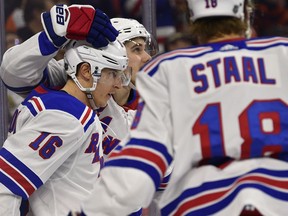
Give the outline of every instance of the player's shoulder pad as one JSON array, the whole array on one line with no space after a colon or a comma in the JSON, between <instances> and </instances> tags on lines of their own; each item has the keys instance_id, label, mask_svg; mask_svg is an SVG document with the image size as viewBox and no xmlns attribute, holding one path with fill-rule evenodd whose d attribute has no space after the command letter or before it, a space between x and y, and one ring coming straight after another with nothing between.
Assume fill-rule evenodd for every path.
<instances>
[{"instance_id":1,"label":"player's shoulder pad","mask_svg":"<svg viewBox=\"0 0 288 216\"><path fill-rule=\"evenodd\" d=\"M25 106L27 106L31 113L35 116L39 113L45 110L55 110L62 111L68 113L72 115L78 119L82 119L85 114L93 118L95 117L95 112L94 112L84 104L76 98L70 95L64 91L52 90L47 88L42 85L40 85L29 94L22 104Z\"/></svg>"}]
</instances>

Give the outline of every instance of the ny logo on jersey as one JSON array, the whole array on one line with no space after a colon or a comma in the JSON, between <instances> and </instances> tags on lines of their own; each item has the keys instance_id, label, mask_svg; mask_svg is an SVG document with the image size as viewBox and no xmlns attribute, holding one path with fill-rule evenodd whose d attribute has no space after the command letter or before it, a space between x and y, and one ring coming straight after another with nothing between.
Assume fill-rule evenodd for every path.
<instances>
[{"instance_id":1,"label":"ny logo on jersey","mask_svg":"<svg viewBox=\"0 0 288 216\"><path fill-rule=\"evenodd\" d=\"M113 136L108 135L107 137L106 135L102 142L103 152L106 156L107 155L120 143L120 140L116 138L111 137ZM101 121L102 129L103 127L104 134L107 133L108 127L112 120L112 118L113 117L107 116L101 119Z\"/></svg>"},{"instance_id":2,"label":"ny logo on jersey","mask_svg":"<svg viewBox=\"0 0 288 216\"><path fill-rule=\"evenodd\" d=\"M107 155L120 143L120 140L112 137L113 136L107 136L103 139L102 144L103 148L103 152L106 156Z\"/></svg>"},{"instance_id":3,"label":"ny logo on jersey","mask_svg":"<svg viewBox=\"0 0 288 216\"><path fill-rule=\"evenodd\" d=\"M101 157L100 158L99 147L99 133L95 133L93 134L92 134L90 143L88 147L85 151L85 153L94 153L94 157L92 161L92 164L100 161Z\"/></svg>"},{"instance_id":4,"label":"ny logo on jersey","mask_svg":"<svg viewBox=\"0 0 288 216\"><path fill-rule=\"evenodd\" d=\"M139 102L136 114L135 115L131 128L132 129L136 129L138 125L141 118L142 112L145 105L145 102Z\"/></svg>"}]
</instances>

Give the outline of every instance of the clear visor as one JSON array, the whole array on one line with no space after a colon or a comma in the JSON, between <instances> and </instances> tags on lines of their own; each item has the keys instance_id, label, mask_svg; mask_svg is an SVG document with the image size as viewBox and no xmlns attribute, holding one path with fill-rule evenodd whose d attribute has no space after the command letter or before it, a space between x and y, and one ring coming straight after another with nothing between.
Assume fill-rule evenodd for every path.
<instances>
[{"instance_id":1,"label":"clear visor","mask_svg":"<svg viewBox=\"0 0 288 216\"><path fill-rule=\"evenodd\" d=\"M151 57L155 56L159 51L159 47L157 41L154 37L154 36L147 32L148 36L149 37L136 37L132 39L126 39L128 40L124 41L124 45L127 42L131 42L139 47L144 51ZM142 43L138 43L136 40L136 38L140 38L143 39L144 44Z\"/></svg>"},{"instance_id":2,"label":"clear visor","mask_svg":"<svg viewBox=\"0 0 288 216\"><path fill-rule=\"evenodd\" d=\"M132 74L132 68L130 67L128 67L123 71L118 72L121 80L121 85L124 86L128 86L131 80Z\"/></svg>"},{"instance_id":3,"label":"clear visor","mask_svg":"<svg viewBox=\"0 0 288 216\"><path fill-rule=\"evenodd\" d=\"M159 51L159 47L157 41L154 36L147 32L148 34L148 36L145 42L146 43L145 50L151 57L156 56L154 55L158 54Z\"/></svg>"},{"instance_id":4,"label":"clear visor","mask_svg":"<svg viewBox=\"0 0 288 216\"><path fill-rule=\"evenodd\" d=\"M124 86L128 86L131 80L132 72L132 68L130 67L125 68L127 69L120 71L122 70L107 69L109 68L102 69L101 75L96 74L98 75L93 74L93 77L96 82L107 83L113 82L118 85Z\"/></svg>"}]
</instances>

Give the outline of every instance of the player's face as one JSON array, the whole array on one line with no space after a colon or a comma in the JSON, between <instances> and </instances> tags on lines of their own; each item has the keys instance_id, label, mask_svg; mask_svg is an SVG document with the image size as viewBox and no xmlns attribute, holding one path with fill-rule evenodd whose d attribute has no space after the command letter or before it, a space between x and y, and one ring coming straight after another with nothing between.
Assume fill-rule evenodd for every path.
<instances>
[{"instance_id":1,"label":"player's face","mask_svg":"<svg viewBox=\"0 0 288 216\"><path fill-rule=\"evenodd\" d=\"M104 68L101 73L101 76L97 83L96 89L93 93L94 100L97 107L104 107L108 104L107 103L111 96L115 93L117 89L121 88L122 84L121 76L119 71L114 70L106 68Z\"/></svg>"},{"instance_id":2,"label":"player's face","mask_svg":"<svg viewBox=\"0 0 288 216\"><path fill-rule=\"evenodd\" d=\"M132 73L131 82L135 85L136 74L145 63L151 59L151 56L145 51L146 45L145 41L144 39L139 37L140 38L135 38L125 42L125 46L127 51L127 53L129 60L129 64L128 64L132 69Z\"/></svg>"}]
</instances>

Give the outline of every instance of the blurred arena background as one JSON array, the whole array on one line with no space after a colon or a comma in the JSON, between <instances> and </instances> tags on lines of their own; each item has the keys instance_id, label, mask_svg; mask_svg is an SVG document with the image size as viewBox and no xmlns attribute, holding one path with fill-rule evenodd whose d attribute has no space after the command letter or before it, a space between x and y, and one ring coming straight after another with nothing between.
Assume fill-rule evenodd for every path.
<instances>
[{"instance_id":1,"label":"blurred arena background","mask_svg":"<svg viewBox=\"0 0 288 216\"><path fill-rule=\"evenodd\" d=\"M196 45L196 41L189 31L191 24L189 20L189 12L186 4L186 0L44 0L0 0L0 16L1 34L0 32L1 41L0 45L1 55L0 62L5 51L12 46L21 43L34 34L42 30L40 15L43 11L47 11L55 4L62 3L70 5L73 4L89 4L106 12L109 17L118 17L133 18L143 23L147 30L156 38L159 45L159 52L164 52L187 46L191 46ZM253 32L252 37L279 36L288 36L288 0L254 0L255 6L255 12L253 18ZM0 83L0 117L1 121L0 136L0 147L7 136L8 126L12 115L15 109L23 99L7 90L2 82Z\"/></svg>"}]
</instances>

